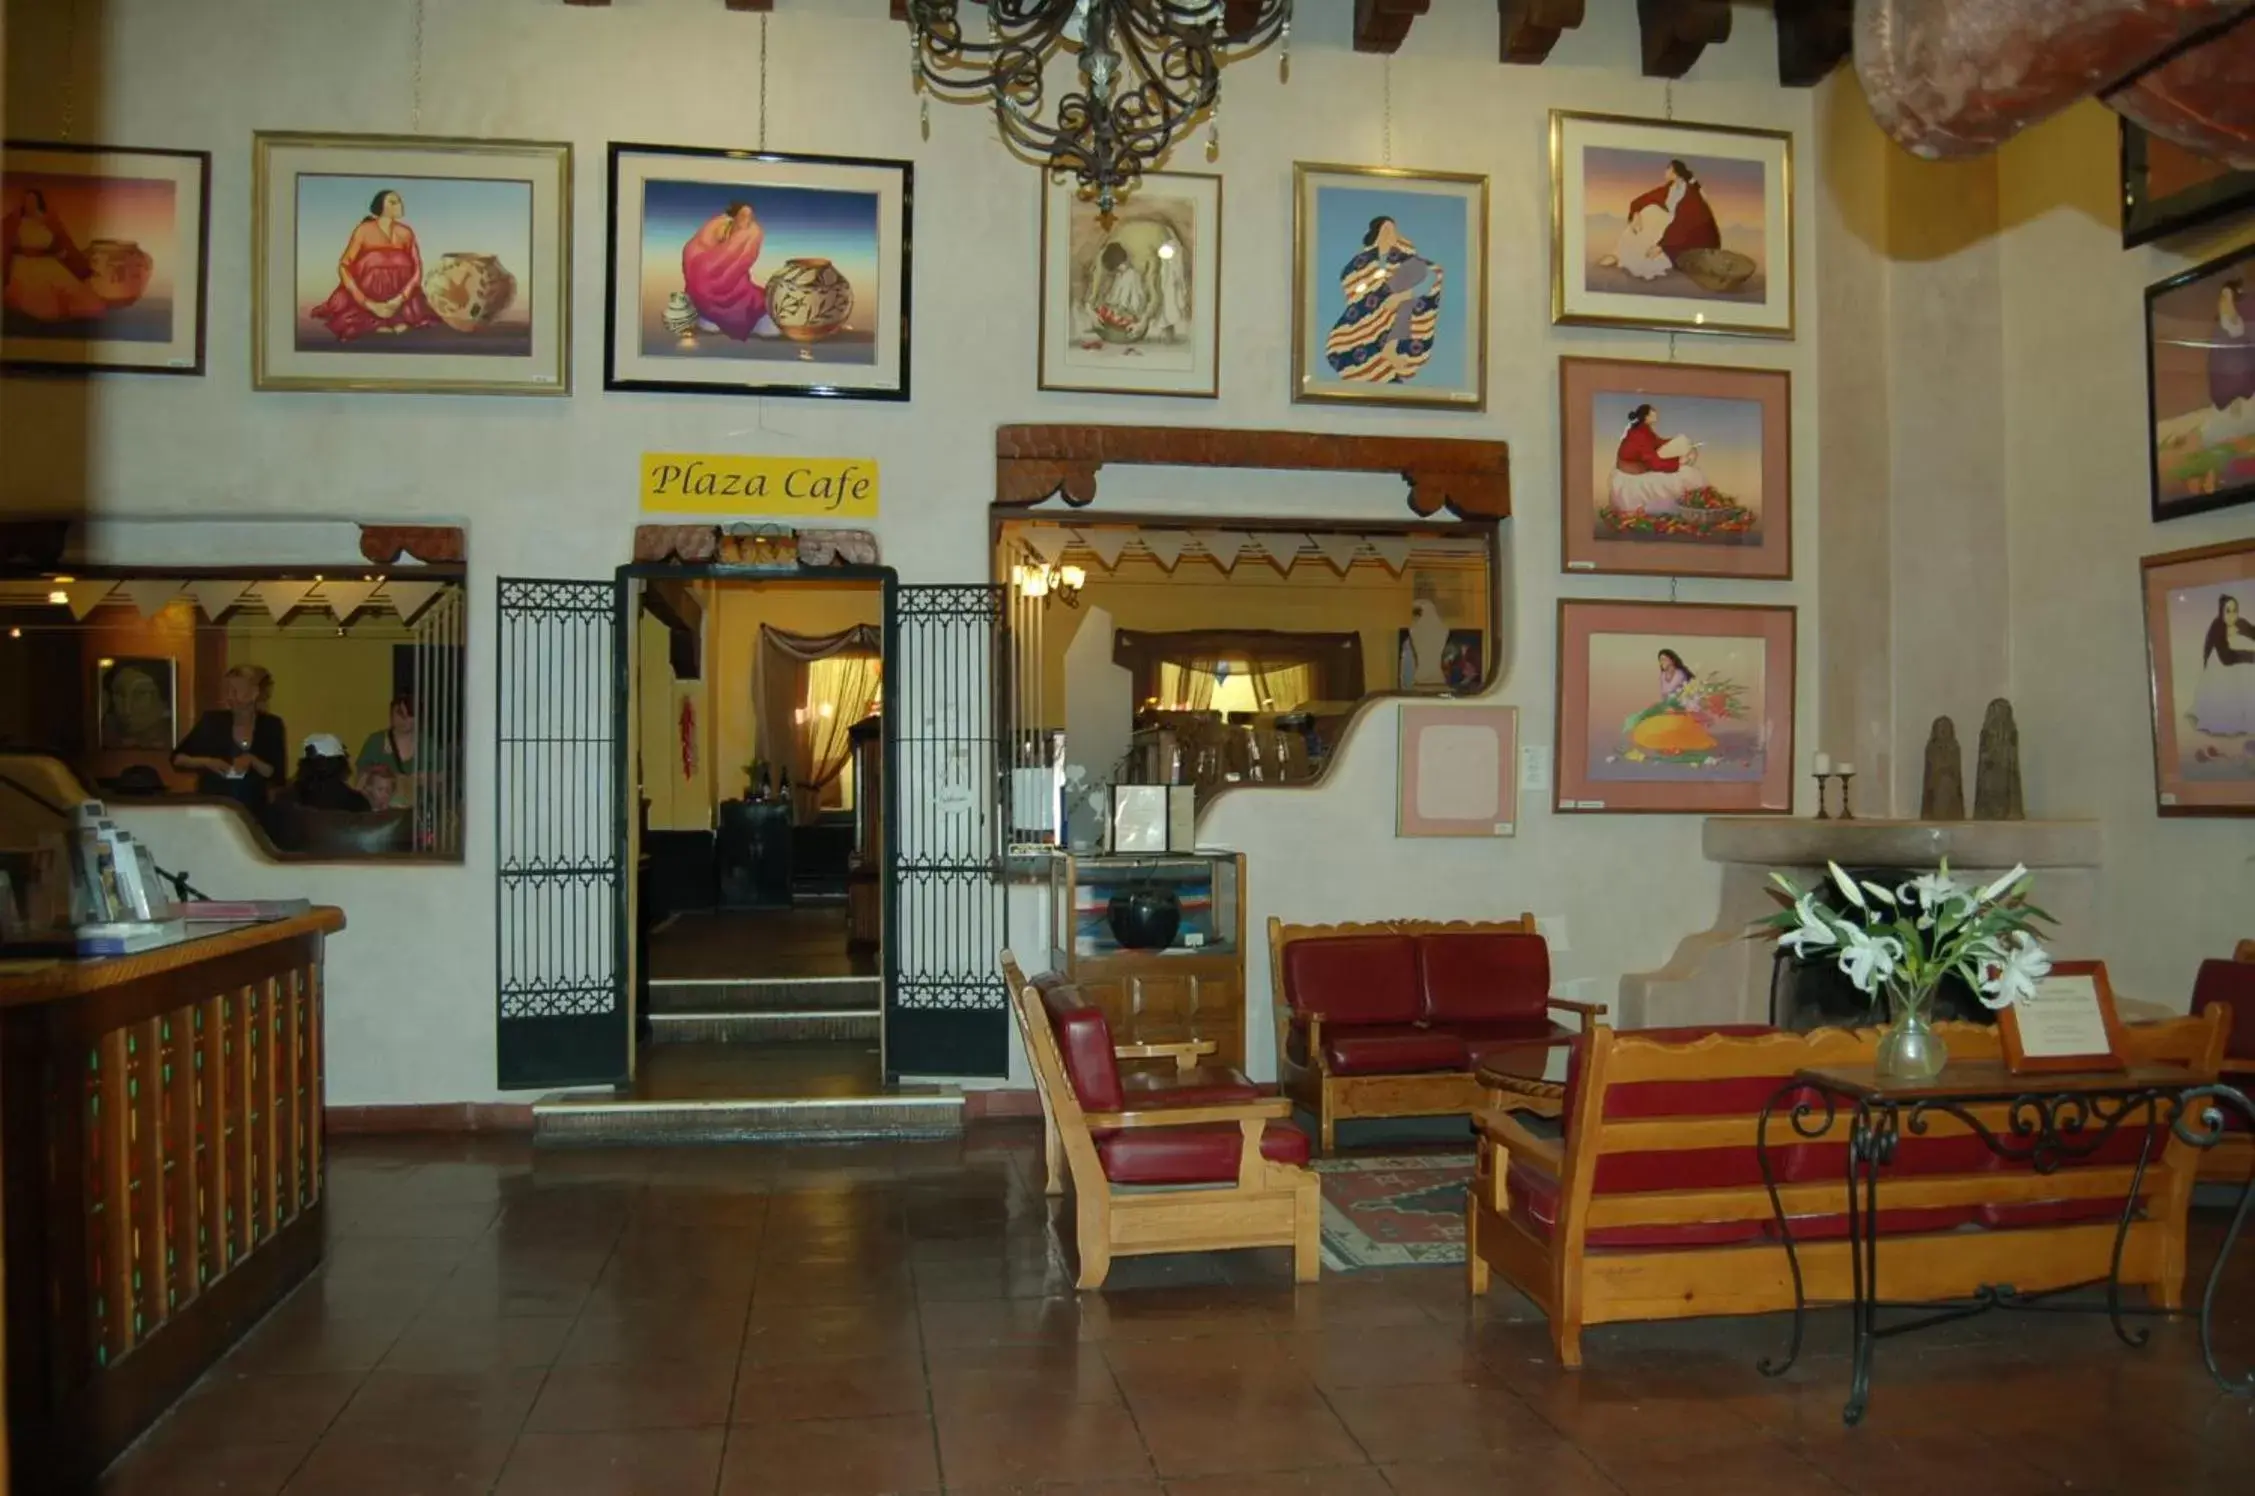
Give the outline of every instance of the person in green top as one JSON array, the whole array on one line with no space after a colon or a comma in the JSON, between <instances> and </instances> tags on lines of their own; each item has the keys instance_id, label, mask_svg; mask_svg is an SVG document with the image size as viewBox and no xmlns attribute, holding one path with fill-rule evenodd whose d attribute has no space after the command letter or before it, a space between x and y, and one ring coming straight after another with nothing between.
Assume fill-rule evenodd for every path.
<instances>
[{"instance_id":1,"label":"person in green top","mask_svg":"<svg viewBox=\"0 0 2255 1496\"><path fill-rule=\"evenodd\" d=\"M356 770L365 779L369 770L381 766L393 779L392 806L413 804L417 753L415 710L411 700L401 695L390 702L388 727L369 735L362 745L355 761Z\"/></svg>"}]
</instances>

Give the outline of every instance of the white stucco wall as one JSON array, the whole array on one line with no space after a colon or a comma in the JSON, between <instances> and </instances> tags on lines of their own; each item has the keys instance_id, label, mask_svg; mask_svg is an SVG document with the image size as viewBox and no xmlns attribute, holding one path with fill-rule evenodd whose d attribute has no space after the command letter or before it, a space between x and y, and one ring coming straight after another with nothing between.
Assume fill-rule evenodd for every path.
<instances>
[{"instance_id":1,"label":"white stucco wall","mask_svg":"<svg viewBox=\"0 0 2255 1496\"><path fill-rule=\"evenodd\" d=\"M1286 86L1269 56L1227 74L1219 164L1193 145L1182 165L1226 177L1220 400L1129 400L1035 392L1038 173L1004 153L984 112L934 106L930 141L920 139L904 36L882 0L781 0L768 28L768 148L915 160L914 401L901 405L607 393L601 390L606 142L757 145L760 22L708 0L628 0L591 10L547 0L425 0L420 59L409 0L84 0L74 76L61 5L13 7L6 101L11 136L53 138L69 104L77 138L213 151L208 376L0 382L0 507L115 515L466 522L471 549L470 858L461 869L267 869L185 859L222 892L303 892L345 906L353 926L332 948L331 1103L409 1103L493 1098L493 578L606 575L628 555L638 454L655 449L852 455L882 464L882 550L909 582L984 577L994 426L1014 420L1205 424L1501 438L1512 443L1515 502L1499 700L1520 707L1524 743L1552 741L1555 605L1560 596L1800 603L1802 754L1815 721L1818 311L1810 95L1778 89L1769 14L1742 8L1733 38L1673 87L1639 77L1634 6L1598 5L1540 69L1498 65L1494 6L1436 6L1391 64L1348 49L1352 0L1302 0ZM1660 117L1792 129L1798 146L1799 333L1792 343L1683 338L1681 358L1794 371L1797 578L1787 585L1559 576L1556 359L1563 352L1666 358L1665 335L1550 328L1546 112L1552 106ZM570 140L576 148L574 388L569 400L254 393L249 388L250 139L254 129L406 132ZM1394 838L1395 713L1372 713L1319 793L1234 794L1214 810L1206 837L1247 851L1250 918L1538 913L1562 918L1559 976L1598 998L1713 917L1718 884L1691 817L1552 817L1547 790L1524 798L1517 838L1493 843ZM1381 163L1393 163L1490 175L1489 409L1482 415L1293 406L1288 397L1291 162ZM1215 494L1147 473L1105 476L1103 504L1288 514L1403 513L1392 485L1246 477ZM1248 951L1255 1068L1269 1063L1265 943Z\"/></svg>"}]
</instances>

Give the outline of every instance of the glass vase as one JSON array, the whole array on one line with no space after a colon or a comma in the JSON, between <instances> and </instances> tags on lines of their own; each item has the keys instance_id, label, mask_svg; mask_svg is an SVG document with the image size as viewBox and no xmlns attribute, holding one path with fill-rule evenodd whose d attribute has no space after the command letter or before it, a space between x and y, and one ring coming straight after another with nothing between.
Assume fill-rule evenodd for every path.
<instances>
[{"instance_id":1,"label":"glass vase","mask_svg":"<svg viewBox=\"0 0 2255 1496\"><path fill-rule=\"evenodd\" d=\"M1887 994L1892 1020L1878 1042L1874 1061L1879 1075L1884 1079L1914 1082L1932 1081L1942 1073L1948 1058L1945 1043L1929 1021L1935 991L1890 984Z\"/></svg>"}]
</instances>

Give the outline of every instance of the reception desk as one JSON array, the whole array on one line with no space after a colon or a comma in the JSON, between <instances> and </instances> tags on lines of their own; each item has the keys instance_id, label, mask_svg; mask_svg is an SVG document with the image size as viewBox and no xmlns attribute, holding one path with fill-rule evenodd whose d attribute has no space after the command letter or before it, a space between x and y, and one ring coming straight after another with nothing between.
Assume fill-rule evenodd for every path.
<instances>
[{"instance_id":1,"label":"reception desk","mask_svg":"<svg viewBox=\"0 0 2255 1496\"><path fill-rule=\"evenodd\" d=\"M82 1489L321 1259L324 1205L322 1015L323 940L345 924L339 910L318 908L288 919L261 924L192 926L190 939L137 955L89 960L0 960L0 1244L6 1293L6 1456L14 1496Z\"/></svg>"}]
</instances>

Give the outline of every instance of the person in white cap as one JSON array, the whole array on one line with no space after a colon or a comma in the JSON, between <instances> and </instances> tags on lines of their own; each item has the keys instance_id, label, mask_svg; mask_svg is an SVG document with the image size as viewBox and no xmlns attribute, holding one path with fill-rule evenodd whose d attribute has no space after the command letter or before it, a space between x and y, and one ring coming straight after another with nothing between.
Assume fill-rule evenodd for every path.
<instances>
[{"instance_id":1,"label":"person in white cap","mask_svg":"<svg viewBox=\"0 0 2255 1496\"><path fill-rule=\"evenodd\" d=\"M306 736L293 784L294 797L299 805L311 809L334 811L367 812L371 804L351 783L351 762L343 743L333 734L316 732Z\"/></svg>"}]
</instances>

